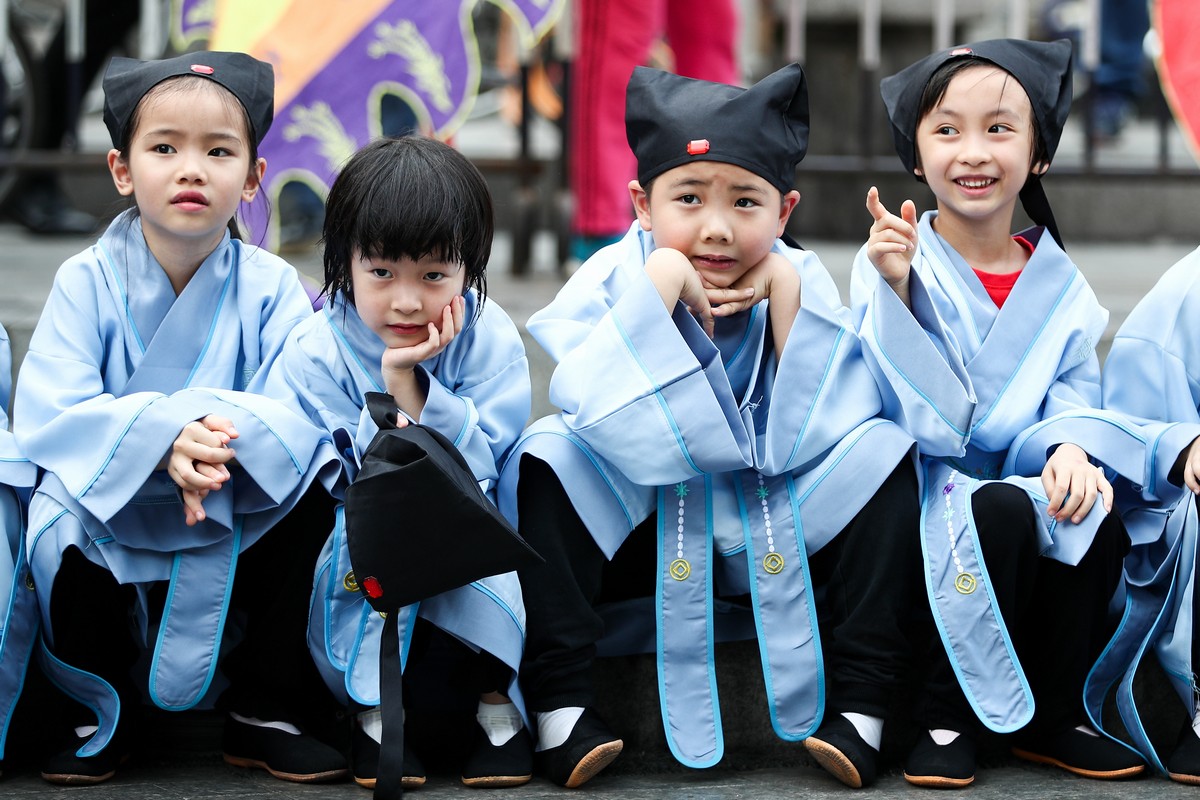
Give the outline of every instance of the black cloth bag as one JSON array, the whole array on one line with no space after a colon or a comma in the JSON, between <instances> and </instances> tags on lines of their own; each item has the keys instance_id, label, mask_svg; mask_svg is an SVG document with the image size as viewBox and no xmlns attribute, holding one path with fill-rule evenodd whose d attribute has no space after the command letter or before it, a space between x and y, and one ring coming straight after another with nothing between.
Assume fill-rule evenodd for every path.
<instances>
[{"instance_id":1,"label":"black cloth bag","mask_svg":"<svg viewBox=\"0 0 1200 800\"><path fill-rule=\"evenodd\" d=\"M346 492L344 511L347 542L352 567L361 592L374 610L390 615L408 605L483 578L537 564L543 561L485 496L464 457L444 435L429 427L413 423L396 428L398 412L392 397L382 393L366 393L368 412L380 429L367 448L358 474ZM387 800L402 797L403 731L402 675L397 627L390 622L382 627L380 685L383 731L375 797Z\"/></svg>"}]
</instances>

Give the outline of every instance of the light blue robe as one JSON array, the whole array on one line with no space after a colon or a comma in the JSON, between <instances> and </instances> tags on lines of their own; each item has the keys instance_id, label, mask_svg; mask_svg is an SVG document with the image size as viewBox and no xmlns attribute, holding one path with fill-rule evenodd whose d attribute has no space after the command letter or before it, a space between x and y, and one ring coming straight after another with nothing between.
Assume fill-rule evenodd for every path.
<instances>
[{"instance_id":1,"label":"light blue robe","mask_svg":"<svg viewBox=\"0 0 1200 800\"><path fill-rule=\"evenodd\" d=\"M479 317L440 353L420 365L420 378L428 387L428 396L419 421L445 434L463 454L486 493L494 499L500 463L519 436L531 412L531 387L526 354L518 329L497 303L486 301ZM339 295L294 330L260 387L271 396L285 398L338 440L350 480L356 475L360 460L378 429L364 404L366 392L385 392L380 368L385 344L363 323L356 310ZM339 505L336 524L317 564L309 633L310 649L329 687L342 700L370 706L379 705L379 649L383 619L371 609L359 590L350 567L342 510ZM399 629L404 663L416 613L475 648L487 650L513 669L509 695L524 710L516 678L524 641L525 612L516 575L510 572L486 578L407 607L394 617ZM473 291L466 294L465 316L470 321L478 309L478 297ZM454 558L453 531L432 532L446 538L446 559Z\"/></svg>"},{"instance_id":2,"label":"light blue robe","mask_svg":"<svg viewBox=\"0 0 1200 800\"><path fill-rule=\"evenodd\" d=\"M975 548L975 524L971 514L970 495L991 480L1000 479L1024 489L1033 505L1043 555L1074 565L1086 552L1105 513L1099 502L1079 524L1050 520L1040 475L1049 454L1061 443L1074 442L1111 473L1143 476L1145 463L1141 437L1123 418L1100 411L1100 369L1094 349L1109 317L1079 271L1054 240L1038 228L1024 233L1036 246L1002 309L997 307L967 263L931 227L937 211L923 214L910 280L911 310L904 305L871 264L863 247L852 270L851 299L869 363L884 388L885 414L905 426L917 439L925 472L922 527L927 586L936 623L968 701L985 725L1001 733L1019 729L1033 717L1034 699L989 585L986 568Z\"/></svg>"},{"instance_id":3,"label":"light blue robe","mask_svg":"<svg viewBox=\"0 0 1200 800\"><path fill-rule=\"evenodd\" d=\"M1125 482L1117 487L1119 507L1131 536L1132 548L1125 565L1126 607L1121 627L1090 679L1090 704L1097 707L1118 680L1117 705L1127 730L1148 762L1164 772L1163 763L1144 729L1133 692L1133 680L1146 652L1153 650L1191 718L1197 711L1195 667L1192 662L1193 612L1198 527L1196 499L1186 487L1172 484L1168 478L1172 466L1200 433L1200 250L1193 251L1169 269L1132 311L1115 336L1103 373L1104 408L1129 416L1142 425L1148 460L1145 480Z\"/></svg>"},{"instance_id":4,"label":"light blue robe","mask_svg":"<svg viewBox=\"0 0 1200 800\"><path fill-rule=\"evenodd\" d=\"M316 479L333 488L341 468L329 435L281 404L244 390L257 372L271 364L288 331L313 313L294 269L273 254L225 237L176 298L166 274L146 246L139 219L128 211L112 223L96 245L70 259L59 269L20 372L14 409L14 430L19 447L45 472L30 503L27 545L44 624L46 669L65 690L97 709L101 729L79 752L90 756L106 746L120 708L111 685L54 659L49 610L51 588L66 547L77 546L87 558L138 589L143 636L147 636L146 590L154 581L172 581L154 648L148 690L152 701L167 710L192 708L204 698L214 677L237 557L282 517ZM230 481L205 499L206 520L187 528L179 490L158 464L186 424L210 414L231 418L240 435L232 444L237 454Z\"/></svg>"},{"instance_id":5,"label":"light blue robe","mask_svg":"<svg viewBox=\"0 0 1200 800\"><path fill-rule=\"evenodd\" d=\"M824 704L823 665L806 559L840 532L911 450L912 438L892 423L876 417L882 403L874 380L863 361L857 335L831 278L814 254L775 243L801 276L803 302L778 365L771 341L766 302L718 323L712 341L681 304L669 313L642 267L655 244L635 223L621 241L597 253L570 279L552 303L529 318L528 330L557 363L550 385L550 399L563 413L540 420L527 430L500 478L500 508L514 519L521 455L528 453L551 465L600 549L611 558L632 529L656 510L659 526L659 580L656 600L660 698L668 745L681 764L710 767L723 756L723 737L713 664L714 585L727 595L751 593L773 725L778 735L791 740L803 739L819 726Z\"/></svg>"},{"instance_id":6,"label":"light blue robe","mask_svg":"<svg viewBox=\"0 0 1200 800\"><path fill-rule=\"evenodd\" d=\"M0 541L3 545L0 549L0 758L2 758L11 718L22 688L37 635L39 620L33 582L25 556L24 539L26 509L30 492L36 479L36 468L17 449L14 437L9 430L7 413L11 387L11 352L7 332L0 326Z\"/></svg>"}]
</instances>

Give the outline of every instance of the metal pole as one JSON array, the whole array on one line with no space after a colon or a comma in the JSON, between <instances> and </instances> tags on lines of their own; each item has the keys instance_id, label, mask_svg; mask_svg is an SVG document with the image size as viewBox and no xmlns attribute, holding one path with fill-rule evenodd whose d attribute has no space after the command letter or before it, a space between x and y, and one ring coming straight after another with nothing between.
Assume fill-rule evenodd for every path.
<instances>
[{"instance_id":1,"label":"metal pole","mask_svg":"<svg viewBox=\"0 0 1200 800\"><path fill-rule=\"evenodd\" d=\"M1029 7L1028 0L1010 0L1009 4L1008 27L1008 35L1010 38L1027 39L1029 34Z\"/></svg>"},{"instance_id":2,"label":"metal pole","mask_svg":"<svg viewBox=\"0 0 1200 800\"><path fill-rule=\"evenodd\" d=\"M866 159L872 155L876 122L878 73L880 68L881 0L863 0L860 22L860 48L859 57L861 81L860 100L860 154Z\"/></svg>"},{"instance_id":3,"label":"metal pole","mask_svg":"<svg viewBox=\"0 0 1200 800\"><path fill-rule=\"evenodd\" d=\"M140 7L138 42L139 59L150 60L160 57L163 52L164 35L163 4L160 0L141 0Z\"/></svg>"},{"instance_id":4,"label":"metal pole","mask_svg":"<svg viewBox=\"0 0 1200 800\"><path fill-rule=\"evenodd\" d=\"M1095 111L1095 99L1094 82L1100 59L1100 36L1101 14L1100 0L1086 0L1086 13L1081 38L1080 58L1082 70L1088 77L1088 82L1092 90L1088 92L1084 108L1085 135L1084 146L1084 166L1089 172L1095 168L1096 144L1095 139L1092 135Z\"/></svg>"},{"instance_id":5,"label":"metal pole","mask_svg":"<svg viewBox=\"0 0 1200 800\"><path fill-rule=\"evenodd\" d=\"M803 64L806 56L805 42L806 38L806 28L807 0L789 0L786 51L789 63L794 62Z\"/></svg>"},{"instance_id":6,"label":"metal pole","mask_svg":"<svg viewBox=\"0 0 1200 800\"><path fill-rule=\"evenodd\" d=\"M955 0L934 0L933 25L933 51L946 50L954 44L954 32Z\"/></svg>"},{"instance_id":7,"label":"metal pole","mask_svg":"<svg viewBox=\"0 0 1200 800\"><path fill-rule=\"evenodd\" d=\"M78 123L84 88L83 83L83 61L86 45L86 9L84 0L68 0L65 10L64 24L65 28L65 54L67 85L64 101L67 105L65 117L64 145L71 149L76 149L78 141Z\"/></svg>"}]
</instances>

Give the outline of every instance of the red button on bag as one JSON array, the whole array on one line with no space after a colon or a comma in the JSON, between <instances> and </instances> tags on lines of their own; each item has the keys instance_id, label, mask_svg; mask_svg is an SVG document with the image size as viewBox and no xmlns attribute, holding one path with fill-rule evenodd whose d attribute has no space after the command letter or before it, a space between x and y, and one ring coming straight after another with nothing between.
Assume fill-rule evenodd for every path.
<instances>
[{"instance_id":1,"label":"red button on bag","mask_svg":"<svg viewBox=\"0 0 1200 800\"><path fill-rule=\"evenodd\" d=\"M383 589L378 579L372 576L365 578L362 582L362 586L370 598L376 599L383 595Z\"/></svg>"}]
</instances>

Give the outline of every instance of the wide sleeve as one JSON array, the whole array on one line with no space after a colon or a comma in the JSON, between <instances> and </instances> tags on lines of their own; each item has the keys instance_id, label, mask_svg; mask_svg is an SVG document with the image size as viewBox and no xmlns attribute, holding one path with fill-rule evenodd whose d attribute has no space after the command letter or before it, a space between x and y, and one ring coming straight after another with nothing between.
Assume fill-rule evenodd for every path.
<instances>
[{"instance_id":1,"label":"wide sleeve","mask_svg":"<svg viewBox=\"0 0 1200 800\"><path fill-rule=\"evenodd\" d=\"M681 304L669 314L649 278L641 271L576 347L563 355L550 382L550 400L561 409L567 426L635 483L643 485L664 485L702 474L740 469L751 464L750 440L716 347Z\"/></svg>"},{"instance_id":2,"label":"wide sleeve","mask_svg":"<svg viewBox=\"0 0 1200 800\"><path fill-rule=\"evenodd\" d=\"M419 421L438 430L449 438L464 456L485 491L489 491L497 480L503 459L516 442L529 419L532 403L532 390L524 344L514 323L494 301L489 301L467 335L452 345L434 364L423 367L428 384L428 395Z\"/></svg>"},{"instance_id":3,"label":"wide sleeve","mask_svg":"<svg viewBox=\"0 0 1200 800\"><path fill-rule=\"evenodd\" d=\"M1176 495L1181 487L1169 481L1171 468L1182 453L1200 434L1200 263L1200 250L1195 250L1171 268L1133 310L1115 336L1105 363L1103 378L1103 400L1105 408L1125 415L1143 426L1151 449L1151 478L1145 488L1156 497L1163 498Z\"/></svg>"},{"instance_id":4,"label":"wide sleeve","mask_svg":"<svg viewBox=\"0 0 1200 800\"><path fill-rule=\"evenodd\" d=\"M941 321L918 269L912 269L910 277L910 308L904 305L870 263L864 246L856 256L852 272L852 311L858 322L865 362L878 382L883 402L883 416L895 422L915 437L923 453L935 456L959 456L965 452L976 402L976 398L959 346L952 333ZM919 245L914 264L922 257Z\"/></svg>"}]
</instances>

